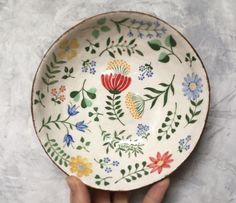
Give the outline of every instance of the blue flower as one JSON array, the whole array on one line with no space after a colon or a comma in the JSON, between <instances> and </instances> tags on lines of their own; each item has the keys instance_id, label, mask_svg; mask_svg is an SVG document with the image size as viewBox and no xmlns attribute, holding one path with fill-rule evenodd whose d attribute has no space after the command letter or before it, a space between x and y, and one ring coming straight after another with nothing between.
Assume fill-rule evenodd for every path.
<instances>
[{"instance_id":1,"label":"blue flower","mask_svg":"<svg viewBox=\"0 0 236 203\"><path fill-rule=\"evenodd\" d=\"M105 157L103 161L106 163L108 163L112 160L108 157Z\"/></svg>"},{"instance_id":2,"label":"blue flower","mask_svg":"<svg viewBox=\"0 0 236 203\"><path fill-rule=\"evenodd\" d=\"M159 21L157 21L153 22L153 23L155 27L159 27L160 25Z\"/></svg>"},{"instance_id":3,"label":"blue flower","mask_svg":"<svg viewBox=\"0 0 236 203\"><path fill-rule=\"evenodd\" d=\"M94 67L96 66L96 62L92 60L90 63L91 66Z\"/></svg>"},{"instance_id":4,"label":"blue flower","mask_svg":"<svg viewBox=\"0 0 236 203\"><path fill-rule=\"evenodd\" d=\"M187 142L191 140L191 136L189 134L186 138L186 140Z\"/></svg>"},{"instance_id":5,"label":"blue flower","mask_svg":"<svg viewBox=\"0 0 236 203\"><path fill-rule=\"evenodd\" d=\"M94 74L93 75L96 73L96 69L94 67L90 67L90 74Z\"/></svg>"},{"instance_id":6,"label":"blue flower","mask_svg":"<svg viewBox=\"0 0 236 203\"><path fill-rule=\"evenodd\" d=\"M139 76L138 77L139 80L142 80L146 77L152 77L153 75L153 70L152 72L153 68L151 65L151 62L150 64L140 65L139 67L139 71L141 72Z\"/></svg>"},{"instance_id":7,"label":"blue flower","mask_svg":"<svg viewBox=\"0 0 236 203\"><path fill-rule=\"evenodd\" d=\"M202 83L202 79L197 75L198 74L192 73L192 75L186 74L188 75L184 78L184 82L182 83L184 96L187 96L189 100L193 100L197 99L202 91L202 87L203 87Z\"/></svg>"},{"instance_id":8,"label":"blue flower","mask_svg":"<svg viewBox=\"0 0 236 203\"><path fill-rule=\"evenodd\" d=\"M81 70L82 68L82 72L87 72L88 71L88 67L86 66L82 66Z\"/></svg>"},{"instance_id":9,"label":"blue flower","mask_svg":"<svg viewBox=\"0 0 236 203\"><path fill-rule=\"evenodd\" d=\"M137 126L137 130L136 133L138 136L142 136L147 135L147 131L149 131L149 126L147 125L142 124L138 124Z\"/></svg>"},{"instance_id":10,"label":"blue flower","mask_svg":"<svg viewBox=\"0 0 236 203\"><path fill-rule=\"evenodd\" d=\"M112 164L114 166L118 166L119 164L119 162L117 161L113 161Z\"/></svg>"},{"instance_id":11,"label":"blue flower","mask_svg":"<svg viewBox=\"0 0 236 203\"><path fill-rule=\"evenodd\" d=\"M112 169L110 167L106 167L105 172L110 173L112 172Z\"/></svg>"},{"instance_id":12,"label":"blue flower","mask_svg":"<svg viewBox=\"0 0 236 203\"><path fill-rule=\"evenodd\" d=\"M129 31L127 35L127 36L132 37L134 36L133 32L131 31Z\"/></svg>"},{"instance_id":13,"label":"blue flower","mask_svg":"<svg viewBox=\"0 0 236 203\"><path fill-rule=\"evenodd\" d=\"M186 152L189 148L190 150L190 145L186 145L185 148Z\"/></svg>"},{"instance_id":14,"label":"blue flower","mask_svg":"<svg viewBox=\"0 0 236 203\"><path fill-rule=\"evenodd\" d=\"M184 139L180 139L179 143L180 145L184 145L185 142Z\"/></svg>"},{"instance_id":15,"label":"blue flower","mask_svg":"<svg viewBox=\"0 0 236 203\"><path fill-rule=\"evenodd\" d=\"M63 141L67 146L68 148L72 143L73 142L74 142L72 135L68 134L67 133L64 137Z\"/></svg>"},{"instance_id":16,"label":"blue flower","mask_svg":"<svg viewBox=\"0 0 236 203\"><path fill-rule=\"evenodd\" d=\"M75 126L78 131L85 132L85 129L89 128L88 127L85 123L85 121L79 121L81 122L77 122Z\"/></svg>"},{"instance_id":17,"label":"blue flower","mask_svg":"<svg viewBox=\"0 0 236 203\"><path fill-rule=\"evenodd\" d=\"M69 116L73 116L79 113L79 111L77 111L77 109L76 105L71 106L73 105L68 105L68 110L67 111Z\"/></svg>"}]
</instances>

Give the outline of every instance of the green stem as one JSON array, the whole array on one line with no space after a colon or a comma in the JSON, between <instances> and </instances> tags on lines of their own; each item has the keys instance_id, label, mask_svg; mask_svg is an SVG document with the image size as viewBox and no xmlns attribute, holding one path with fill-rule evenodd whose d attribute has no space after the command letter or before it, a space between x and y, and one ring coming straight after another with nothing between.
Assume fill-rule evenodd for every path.
<instances>
[{"instance_id":1,"label":"green stem","mask_svg":"<svg viewBox=\"0 0 236 203\"><path fill-rule=\"evenodd\" d=\"M64 162L68 163L69 162L68 159L67 159L62 156L61 155L61 154L56 151L57 150L53 148L55 147L51 144L51 140L49 138L48 133L46 136L51 149L53 149L54 153L57 154L58 157L60 157L60 159L64 160Z\"/></svg>"},{"instance_id":2,"label":"green stem","mask_svg":"<svg viewBox=\"0 0 236 203\"><path fill-rule=\"evenodd\" d=\"M169 130L172 129L172 125L175 120L177 111L177 103L175 103L175 108L172 121L171 122L169 126L168 124L168 128L163 132L164 133L160 136L167 135Z\"/></svg>"},{"instance_id":3,"label":"green stem","mask_svg":"<svg viewBox=\"0 0 236 203\"><path fill-rule=\"evenodd\" d=\"M193 119L195 115L197 108L197 106L194 106L194 111L192 115L191 113L191 117L189 121L190 122L186 122L188 123L183 127L185 128ZM197 98L196 101L195 103L197 103Z\"/></svg>"},{"instance_id":4,"label":"green stem","mask_svg":"<svg viewBox=\"0 0 236 203\"><path fill-rule=\"evenodd\" d=\"M171 55L173 55L178 59L180 63L182 63L181 59L175 54L171 46L171 49L169 49L163 46L159 46L162 47L164 49L165 49L171 53Z\"/></svg>"},{"instance_id":5,"label":"green stem","mask_svg":"<svg viewBox=\"0 0 236 203\"><path fill-rule=\"evenodd\" d=\"M113 94L112 99L112 109L117 120L124 126L126 125L120 120L120 119L117 114L116 109L115 111L115 106L116 106L114 102L115 102L115 94Z\"/></svg>"},{"instance_id":6,"label":"green stem","mask_svg":"<svg viewBox=\"0 0 236 203\"><path fill-rule=\"evenodd\" d=\"M124 179L128 177L133 175L134 174L144 171L145 171L145 168L141 168L143 169L140 169L128 174L127 175L122 177L116 181L115 180L115 184Z\"/></svg>"}]
</instances>

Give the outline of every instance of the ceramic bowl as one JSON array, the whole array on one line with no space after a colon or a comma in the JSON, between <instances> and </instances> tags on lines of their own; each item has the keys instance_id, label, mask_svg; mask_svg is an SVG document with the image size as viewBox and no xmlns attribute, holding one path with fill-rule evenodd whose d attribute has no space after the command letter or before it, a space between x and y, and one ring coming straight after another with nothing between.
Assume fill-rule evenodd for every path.
<instances>
[{"instance_id":1,"label":"ceramic bowl","mask_svg":"<svg viewBox=\"0 0 236 203\"><path fill-rule=\"evenodd\" d=\"M101 14L85 20L75 26L63 34L49 49L43 58L37 71L33 85L32 94L32 114L36 133L44 149L53 162L68 175L74 175L80 178L85 184L95 188L114 191L136 189L160 180L177 169L194 149L202 133L205 124L209 106L209 85L207 75L200 58L192 46L177 30L158 18L144 13L120 11Z\"/></svg>"}]
</instances>

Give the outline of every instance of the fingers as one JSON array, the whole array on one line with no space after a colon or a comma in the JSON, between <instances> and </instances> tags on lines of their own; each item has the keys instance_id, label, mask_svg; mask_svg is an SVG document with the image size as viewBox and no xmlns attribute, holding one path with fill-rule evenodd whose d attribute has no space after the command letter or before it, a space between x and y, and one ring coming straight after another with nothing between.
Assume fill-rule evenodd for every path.
<instances>
[{"instance_id":1,"label":"fingers","mask_svg":"<svg viewBox=\"0 0 236 203\"><path fill-rule=\"evenodd\" d=\"M127 192L117 192L115 193L114 194L113 199L113 203L128 203L129 193Z\"/></svg>"},{"instance_id":2,"label":"fingers","mask_svg":"<svg viewBox=\"0 0 236 203\"><path fill-rule=\"evenodd\" d=\"M70 193L70 203L90 203L90 195L87 187L77 178L73 176L69 176L67 179L67 182L71 192Z\"/></svg>"},{"instance_id":3,"label":"fingers","mask_svg":"<svg viewBox=\"0 0 236 203\"><path fill-rule=\"evenodd\" d=\"M161 201L162 201L167 190L169 186L170 181L169 178L165 178L165 179L155 184L150 188L145 197L143 203L161 203Z\"/></svg>"},{"instance_id":4,"label":"fingers","mask_svg":"<svg viewBox=\"0 0 236 203\"><path fill-rule=\"evenodd\" d=\"M110 203L110 193L107 191L100 190L96 189L97 190L93 190L92 195L92 199L93 201L91 202L96 203Z\"/></svg>"}]
</instances>

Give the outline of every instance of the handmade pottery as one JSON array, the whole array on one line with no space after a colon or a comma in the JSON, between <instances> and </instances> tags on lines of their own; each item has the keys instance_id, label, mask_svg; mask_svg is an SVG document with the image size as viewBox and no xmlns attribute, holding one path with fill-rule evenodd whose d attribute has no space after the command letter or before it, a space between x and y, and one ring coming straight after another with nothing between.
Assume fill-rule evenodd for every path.
<instances>
[{"instance_id":1,"label":"handmade pottery","mask_svg":"<svg viewBox=\"0 0 236 203\"><path fill-rule=\"evenodd\" d=\"M44 149L53 162L67 174L77 176L86 184L92 187L107 190L129 190L141 187L162 179L177 169L190 154L196 145L201 135L205 124L209 106L209 85L207 75L203 65L195 50L181 34L165 22L153 16L144 13L123 11L121 12L112 12L98 15L83 21L66 32L51 46L41 62L35 77L32 92L32 114L36 133Z\"/></svg>"}]
</instances>

